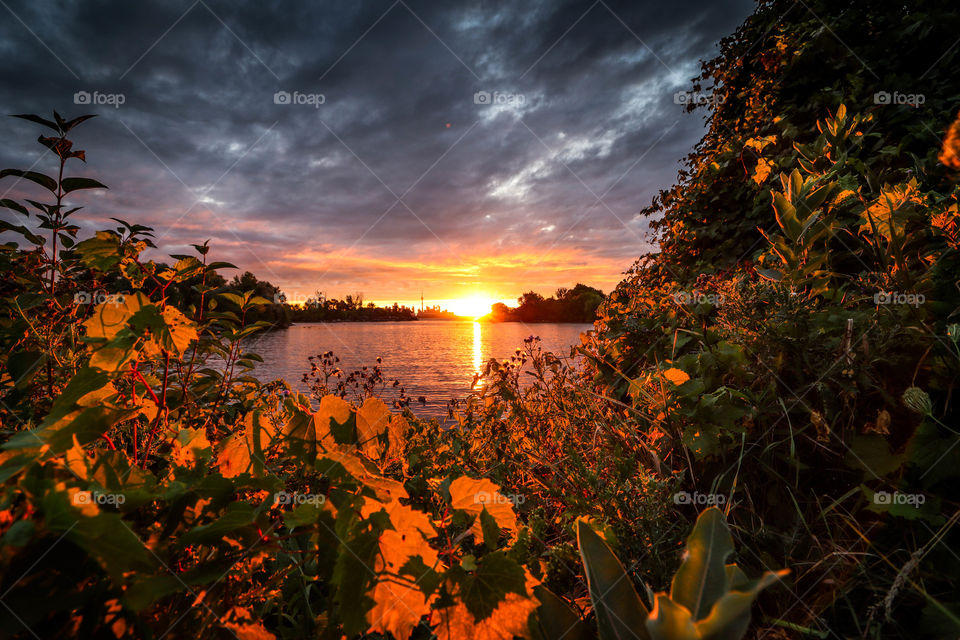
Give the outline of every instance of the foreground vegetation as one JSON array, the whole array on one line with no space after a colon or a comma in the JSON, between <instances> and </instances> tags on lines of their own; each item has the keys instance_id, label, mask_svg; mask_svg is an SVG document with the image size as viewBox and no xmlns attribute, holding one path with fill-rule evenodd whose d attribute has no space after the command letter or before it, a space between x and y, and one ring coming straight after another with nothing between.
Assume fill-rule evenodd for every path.
<instances>
[{"instance_id":1,"label":"foreground vegetation","mask_svg":"<svg viewBox=\"0 0 960 640\"><path fill-rule=\"evenodd\" d=\"M18 176L49 191L49 202L2 200L3 207L41 223L51 242L24 225L4 225L21 240L3 245L4 271L10 274L3 293L3 448L0 454L3 628L15 637L337 637L376 633L397 637L504 638L533 635L549 640L588 636L676 638L675 625L686 625L690 637L739 637L750 621L749 604L777 575L751 580L728 558L734 547L721 512L708 510L689 536L689 548L672 584L648 609L614 554L616 531L603 521L578 520L546 493L525 522L517 512L528 496L489 479L537 471L526 459L499 470L487 467L492 454L516 458L536 442L518 430L502 431L497 413L530 393L543 393L540 411L558 411L553 403L578 402L557 359L528 345L539 383L523 391L518 381L523 362L490 364L484 394L468 401L460 430L446 430L390 412L381 400L366 394L371 380L363 376L318 393L316 407L281 381L263 385L249 374L259 356L245 351L243 341L272 323L248 317L271 301L250 291L226 289L215 271L232 265L207 261L208 246L195 244L196 256L180 255L170 268L140 258L152 242L149 228L124 222L81 241L65 196L78 190L106 188L93 178L62 177L71 160L86 158L66 136L88 117L66 120L55 112L53 121L34 115L18 116L54 131L39 140L59 158L58 178L31 171L5 170L0 177ZM587 447L580 433L550 421L539 426L562 429L551 442L570 449L587 475L565 478L573 487L614 463L626 483L644 477L628 450L621 456L600 455L605 446ZM649 474L649 492L633 496L650 517L642 524L653 532L660 523L664 482ZM584 574L596 622L588 621L547 583L575 594L582 588ZM574 530L583 564L568 555ZM615 492L608 506L619 509L624 495ZM360 388L355 405L342 398ZM482 424L473 406L482 399Z\"/></svg>"},{"instance_id":2,"label":"foreground vegetation","mask_svg":"<svg viewBox=\"0 0 960 640\"><path fill-rule=\"evenodd\" d=\"M44 128L41 142L60 162L53 174L6 170L47 194L41 199L0 203L23 223L4 223L0 301L2 451L0 455L0 628L13 637L324 637L388 634L397 638L821 638L956 637L960 631L959 440L951 397L960 368L958 187L960 122L955 122L960 50L948 47L958 19L926 1L887 17L874 4L810 2L810 12L787 15L790 2L765 2L705 69L696 89L714 90L709 132L673 188L657 199L662 252L639 262L599 309L600 318L569 364L530 341L508 361L488 363L474 394L453 407L454 429L391 411L371 391L369 375L314 382L312 399L292 391L284 381L262 384L249 374L259 359L244 342L272 323L257 316L274 301L239 278L228 284L205 243L163 265L140 257L152 244L149 228L125 222L82 239L72 199L100 182L63 176L84 156L67 138L84 119L22 117ZM872 104L873 93L902 81L929 42L945 42L943 60L925 76L929 91L924 108ZM858 63L833 37L853 45L877 76L864 81Z\"/></svg>"}]
</instances>

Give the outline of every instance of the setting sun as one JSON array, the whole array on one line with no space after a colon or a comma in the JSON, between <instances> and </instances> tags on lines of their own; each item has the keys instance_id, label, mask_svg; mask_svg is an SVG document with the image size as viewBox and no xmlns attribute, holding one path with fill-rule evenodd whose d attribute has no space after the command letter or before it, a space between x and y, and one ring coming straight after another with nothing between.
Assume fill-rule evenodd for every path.
<instances>
[{"instance_id":1,"label":"setting sun","mask_svg":"<svg viewBox=\"0 0 960 640\"><path fill-rule=\"evenodd\" d=\"M492 306L497 300L481 295L468 297L449 301L448 309L458 315L474 318L478 318L490 313Z\"/></svg>"}]
</instances>

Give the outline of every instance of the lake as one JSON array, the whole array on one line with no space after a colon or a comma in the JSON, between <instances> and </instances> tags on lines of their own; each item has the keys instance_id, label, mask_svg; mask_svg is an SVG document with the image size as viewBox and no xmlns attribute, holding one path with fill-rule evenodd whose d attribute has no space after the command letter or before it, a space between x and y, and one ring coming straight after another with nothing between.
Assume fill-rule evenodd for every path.
<instances>
[{"instance_id":1,"label":"lake","mask_svg":"<svg viewBox=\"0 0 960 640\"><path fill-rule=\"evenodd\" d=\"M282 377L296 389L307 393L309 386L301 381L302 375L310 369L309 356L331 351L341 359L338 364L346 373L366 365L369 369L376 366L378 357L382 359L381 368L389 386L396 378L412 400L410 405L417 415L428 417L446 417L446 401L469 394L473 378L490 358L505 359L512 355L529 335L540 336L542 348L562 357L568 356L570 347L580 344L580 334L593 328L591 324L557 324L485 323L465 321L420 320L405 322L360 323L305 323L266 333L252 339L247 349L260 354L265 362L257 367L254 375L263 382ZM426 406L416 400L420 395L426 398ZM394 396L389 392L385 400Z\"/></svg>"}]
</instances>

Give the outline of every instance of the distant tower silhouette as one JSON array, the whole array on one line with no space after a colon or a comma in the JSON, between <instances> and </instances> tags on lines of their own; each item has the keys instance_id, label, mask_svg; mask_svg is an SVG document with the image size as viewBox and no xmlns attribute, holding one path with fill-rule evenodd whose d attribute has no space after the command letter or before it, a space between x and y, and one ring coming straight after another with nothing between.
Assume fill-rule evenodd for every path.
<instances>
[{"instance_id":1,"label":"distant tower silhouette","mask_svg":"<svg viewBox=\"0 0 960 640\"><path fill-rule=\"evenodd\" d=\"M423 311L424 310L424 306L423 289L421 292L421 309L419 310Z\"/></svg>"}]
</instances>

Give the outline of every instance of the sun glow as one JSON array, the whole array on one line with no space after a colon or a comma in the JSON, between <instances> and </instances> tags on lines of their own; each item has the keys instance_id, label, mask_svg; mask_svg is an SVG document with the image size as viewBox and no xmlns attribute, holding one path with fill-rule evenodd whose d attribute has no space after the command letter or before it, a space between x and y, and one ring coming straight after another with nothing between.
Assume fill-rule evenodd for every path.
<instances>
[{"instance_id":1,"label":"sun glow","mask_svg":"<svg viewBox=\"0 0 960 640\"><path fill-rule=\"evenodd\" d=\"M475 319L489 314L492 306L497 300L487 297L478 295L459 299L451 300L448 304L448 309L458 315L473 318Z\"/></svg>"}]
</instances>

